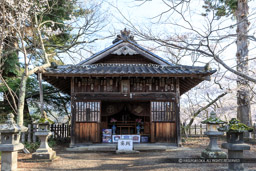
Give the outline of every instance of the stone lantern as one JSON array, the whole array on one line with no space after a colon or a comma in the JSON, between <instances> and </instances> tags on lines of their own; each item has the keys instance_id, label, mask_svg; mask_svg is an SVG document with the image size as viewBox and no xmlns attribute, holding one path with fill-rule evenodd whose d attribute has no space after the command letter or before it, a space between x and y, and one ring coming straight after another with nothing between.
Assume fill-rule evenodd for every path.
<instances>
[{"instance_id":1,"label":"stone lantern","mask_svg":"<svg viewBox=\"0 0 256 171\"><path fill-rule=\"evenodd\" d=\"M53 149L48 146L48 137L52 135L52 132L50 132L49 127L50 126L49 119L41 118L38 123L39 125L38 131L34 133L40 140L40 146L36 151L36 152L32 154L32 158L35 159L46 159L51 160L55 158L56 156L56 152L52 150Z\"/></svg>"},{"instance_id":2,"label":"stone lantern","mask_svg":"<svg viewBox=\"0 0 256 171\"><path fill-rule=\"evenodd\" d=\"M213 111L212 110L210 118L204 121L202 121L203 124L207 124L207 132L203 133L208 136L210 140L210 142L207 148L201 153L201 157L206 158L227 158L227 154L221 150L218 146L217 141L219 136L223 135L224 133L218 131L218 129L219 125L225 123L225 122L216 117L216 113Z\"/></svg>"},{"instance_id":3,"label":"stone lantern","mask_svg":"<svg viewBox=\"0 0 256 171\"><path fill-rule=\"evenodd\" d=\"M227 134L227 143L223 143L222 146L222 148L228 149L228 158L231 159L243 159L243 150L250 150L250 146L244 143L243 134L245 132L252 132L253 130L253 128L249 127L247 125L238 122L240 121L235 118L233 118L228 122L230 123L218 129L221 131L225 131ZM230 171L235 170L244 170L244 166L242 162L239 162L235 163L228 163L228 167Z\"/></svg>"},{"instance_id":4,"label":"stone lantern","mask_svg":"<svg viewBox=\"0 0 256 171\"><path fill-rule=\"evenodd\" d=\"M27 128L23 126L21 127L16 124L14 120L14 115L11 113L7 115L7 119L8 118L5 124L0 125L1 138L0 151L2 151L1 158L1 170L4 171L16 171L17 169L17 151L22 149L24 148L23 144L19 143L19 139L18 137L20 132L24 132L27 131Z\"/></svg>"}]
</instances>

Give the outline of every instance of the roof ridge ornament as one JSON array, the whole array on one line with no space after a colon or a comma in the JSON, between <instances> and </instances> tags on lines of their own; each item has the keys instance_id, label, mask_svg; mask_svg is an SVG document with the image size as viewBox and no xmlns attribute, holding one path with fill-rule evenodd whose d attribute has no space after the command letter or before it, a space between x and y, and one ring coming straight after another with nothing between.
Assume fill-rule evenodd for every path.
<instances>
[{"instance_id":1,"label":"roof ridge ornament","mask_svg":"<svg viewBox=\"0 0 256 171\"><path fill-rule=\"evenodd\" d=\"M114 44L121 40L126 41L131 41L137 44L138 43L134 40L134 36L132 35L130 35L130 30L127 30L125 27L124 30L120 30L120 33L122 34L118 34L116 38L112 43Z\"/></svg>"}]
</instances>

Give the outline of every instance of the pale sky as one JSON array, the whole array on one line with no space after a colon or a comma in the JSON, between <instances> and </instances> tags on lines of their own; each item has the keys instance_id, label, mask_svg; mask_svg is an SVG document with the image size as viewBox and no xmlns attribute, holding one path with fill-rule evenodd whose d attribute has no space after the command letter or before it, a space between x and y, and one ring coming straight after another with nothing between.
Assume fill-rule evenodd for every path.
<instances>
[{"instance_id":1,"label":"pale sky","mask_svg":"<svg viewBox=\"0 0 256 171\"><path fill-rule=\"evenodd\" d=\"M108 23L104 29L96 35L102 37L117 33L117 34L126 27L126 24L130 21L135 27L143 29L144 28L150 28L154 34L159 35L164 35L168 33L184 34L185 33L190 31L170 24L168 23L172 22L177 23L183 26L190 27L187 23L182 20L181 16L174 13L167 13L163 15L159 23L159 17L155 17L170 8L161 0L150 0L146 1L136 0L105 0L102 5L102 11L107 11L108 17ZM190 3L190 13L186 13L186 18L191 22L193 26L203 34L207 23L206 18L200 15L205 10L202 8L203 2L202 0L195 0ZM110 38L98 41L90 45L91 46L90 50L95 53L111 45L114 38ZM236 49L236 45L234 44L228 48L223 55L228 62L233 63L230 65L236 65L234 60ZM226 19L224 18L221 26L233 24L235 23L235 20ZM153 45L152 42L145 42L138 41L139 45L149 46ZM256 4L250 2L250 8L251 12L255 10ZM161 54L161 52L153 51L158 55L162 57L168 56L168 54ZM88 53L83 51L83 57L87 58L92 55ZM206 63L211 59L203 59L202 62ZM188 59L185 58L183 62L187 63ZM65 60L66 63L71 63L69 60ZM255 27L255 22L250 25ZM81 2L87 2L87 0L81 0ZM139 38L135 36L135 40L138 40ZM166 2L170 3L170 0L166 0ZM215 25L217 30L218 25ZM198 65L204 65L199 63L198 63ZM253 54L252 50L250 53ZM78 59L77 63L80 61Z\"/></svg>"}]
</instances>

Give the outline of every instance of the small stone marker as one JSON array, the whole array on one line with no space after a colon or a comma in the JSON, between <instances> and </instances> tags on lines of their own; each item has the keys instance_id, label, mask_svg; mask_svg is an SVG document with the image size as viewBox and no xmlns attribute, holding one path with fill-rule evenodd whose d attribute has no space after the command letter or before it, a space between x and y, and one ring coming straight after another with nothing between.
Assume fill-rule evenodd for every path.
<instances>
[{"instance_id":1,"label":"small stone marker","mask_svg":"<svg viewBox=\"0 0 256 171\"><path fill-rule=\"evenodd\" d=\"M119 154L120 153L139 153L139 151L134 151L133 148L133 140L129 139L119 139L118 142L118 150L115 152Z\"/></svg>"},{"instance_id":2,"label":"small stone marker","mask_svg":"<svg viewBox=\"0 0 256 171\"><path fill-rule=\"evenodd\" d=\"M132 140L120 139L118 141L118 151L132 151L133 149L133 141Z\"/></svg>"}]
</instances>

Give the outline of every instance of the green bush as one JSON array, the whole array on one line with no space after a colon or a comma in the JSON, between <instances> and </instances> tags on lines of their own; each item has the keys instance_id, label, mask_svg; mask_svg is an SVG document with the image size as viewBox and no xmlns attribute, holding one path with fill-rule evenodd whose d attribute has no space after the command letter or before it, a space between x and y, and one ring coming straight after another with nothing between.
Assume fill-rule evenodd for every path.
<instances>
[{"instance_id":1,"label":"green bush","mask_svg":"<svg viewBox=\"0 0 256 171\"><path fill-rule=\"evenodd\" d=\"M36 151L39 147L40 146L40 142L38 140L37 142L33 142L29 143L27 142L24 144L25 148L29 150L30 153L32 153ZM56 146L56 141L53 139L49 139L48 142L49 147L54 148L52 147Z\"/></svg>"},{"instance_id":2,"label":"green bush","mask_svg":"<svg viewBox=\"0 0 256 171\"><path fill-rule=\"evenodd\" d=\"M26 150L27 148L31 154L32 153L36 151L39 147L40 146L40 142L30 142L32 143L25 142L24 147L25 145Z\"/></svg>"},{"instance_id":3,"label":"green bush","mask_svg":"<svg viewBox=\"0 0 256 171\"><path fill-rule=\"evenodd\" d=\"M52 148L56 146L57 142L53 139L49 139L48 142L49 147L51 147Z\"/></svg>"}]
</instances>

